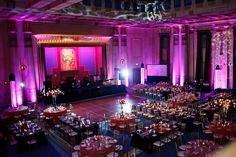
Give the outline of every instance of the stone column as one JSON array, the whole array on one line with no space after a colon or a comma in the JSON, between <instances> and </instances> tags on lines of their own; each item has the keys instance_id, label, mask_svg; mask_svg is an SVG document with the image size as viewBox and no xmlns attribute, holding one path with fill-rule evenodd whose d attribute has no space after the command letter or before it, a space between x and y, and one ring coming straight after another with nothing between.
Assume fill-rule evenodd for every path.
<instances>
[{"instance_id":1,"label":"stone column","mask_svg":"<svg viewBox=\"0 0 236 157\"><path fill-rule=\"evenodd\" d=\"M17 105L22 105L24 100L24 94L23 90L25 82L24 81L24 69L21 69L20 66L25 65L25 61L24 56L25 52L24 43L23 23L22 21L16 21L16 26L17 44L17 53L15 56L11 56L14 57L15 70L14 73L16 77L16 89L17 101Z\"/></svg>"}]
</instances>

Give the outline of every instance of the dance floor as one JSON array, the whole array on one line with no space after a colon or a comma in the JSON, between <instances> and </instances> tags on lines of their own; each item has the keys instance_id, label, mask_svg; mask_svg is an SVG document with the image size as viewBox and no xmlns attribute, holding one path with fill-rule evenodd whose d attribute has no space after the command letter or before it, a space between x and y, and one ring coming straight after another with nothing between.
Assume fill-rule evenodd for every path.
<instances>
[{"instance_id":1,"label":"dance floor","mask_svg":"<svg viewBox=\"0 0 236 157\"><path fill-rule=\"evenodd\" d=\"M89 100L78 102L74 102L72 111L75 113L84 117L87 117L94 121L99 121L104 120L104 116L105 118L109 118L111 115L121 111L120 105L117 104L117 100L120 99L125 99L126 103L124 106L124 111L129 113L131 110L132 104L136 104L136 103L145 101L145 99L143 98L138 97L129 95L130 94L122 94L118 95L100 98Z\"/></svg>"}]
</instances>

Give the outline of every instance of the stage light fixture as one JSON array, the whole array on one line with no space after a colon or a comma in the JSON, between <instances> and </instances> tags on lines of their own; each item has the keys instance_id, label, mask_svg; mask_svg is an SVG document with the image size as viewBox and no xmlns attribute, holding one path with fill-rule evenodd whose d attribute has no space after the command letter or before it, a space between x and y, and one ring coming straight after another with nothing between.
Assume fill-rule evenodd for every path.
<instances>
[{"instance_id":1,"label":"stage light fixture","mask_svg":"<svg viewBox=\"0 0 236 157\"><path fill-rule=\"evenodd\" d=\"M128 69L123 69L122 68L121 73L124 78L126 87L128 87L129 84L128 81L129 83L128 78L129 74Z\"/></svg>"},{"instance_id":2,"label":"stage light fixture","mask_svg":"<svg viewBox=\"0 0 236 157\"><path fill-rule=\"evenodd\" d=\"M123 69L121 72L124 77L127 78L129 75L129 73L127 69Z\"/></svg>"},{"instance_id":3,"label":"stage light fixture","mask_svg":"<svg viewBox=\"0 0 236 157\"><path fill-rule=\"evenodd\" d=\"M21 82L20 85L23 89L25 86L24 82Z\"/></svg>"}]
</instances>

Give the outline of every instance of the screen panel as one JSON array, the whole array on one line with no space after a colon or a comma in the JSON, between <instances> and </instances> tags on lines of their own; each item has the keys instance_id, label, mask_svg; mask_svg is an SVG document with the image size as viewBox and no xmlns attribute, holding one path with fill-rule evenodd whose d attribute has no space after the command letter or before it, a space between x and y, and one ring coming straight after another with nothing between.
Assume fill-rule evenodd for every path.
<instances>
[{"instance_id":1,"label":"screen panel","mask_svg":"<svg viewBox=\"0 0 236 157\"><path fill-rule=\"evenodd\" d=\"M148 65L147 66L147 75L150 76L168 76L167 69L167 65L160 65L154 64L150 64Z\"/></svg>"}]
</instances>

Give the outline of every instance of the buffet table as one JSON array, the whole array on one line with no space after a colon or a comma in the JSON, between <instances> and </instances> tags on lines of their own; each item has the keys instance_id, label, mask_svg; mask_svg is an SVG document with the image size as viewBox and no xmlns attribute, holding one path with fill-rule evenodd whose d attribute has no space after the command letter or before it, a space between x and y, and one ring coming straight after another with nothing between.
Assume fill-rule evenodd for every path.
<instances>
[{"instance_id":1,"label":"buffet table","mask_svg":"<svg viewBox=\"0 0 236 157\"><path fill-rule=\"evenodd\" d=\"M83 156L95 157L101 155L105 156L111 152L115 151L115 146L117 142L118 141L113 138L108 136L98 135L100 136L96 136L90 137L82 141L80 145L80 151Z\"/></svg>"}]
</instances>

